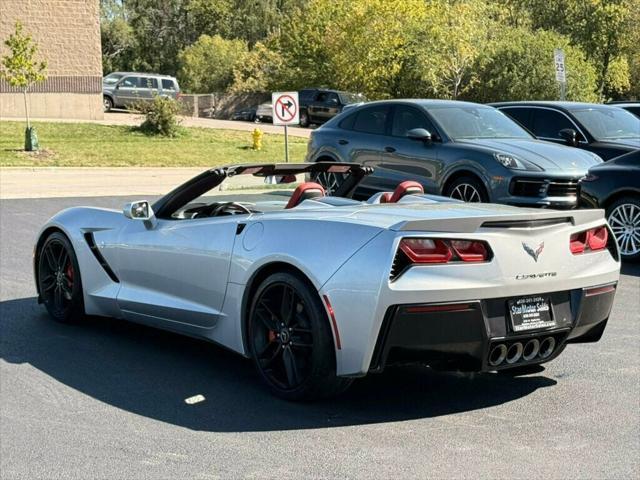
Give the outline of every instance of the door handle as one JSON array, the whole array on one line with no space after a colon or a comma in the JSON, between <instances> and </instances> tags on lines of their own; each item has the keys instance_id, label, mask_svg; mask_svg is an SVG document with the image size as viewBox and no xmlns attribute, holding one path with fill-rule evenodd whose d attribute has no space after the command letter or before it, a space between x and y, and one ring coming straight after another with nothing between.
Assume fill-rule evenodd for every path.
<instances>
[{"instance_id":1,"label":"door handle","mask_svg":"<svg viewBox=\"0 0 640 480\"><path fill-rule=\"evenodd\" d=\"M390 146L386 146L384 149L386 152L391 153L395 152L396 150L395 148Z\"/></svg>"},{"instance_id":2,"label":"door handle","mask_svg":"<svg viewBox=\"0 0 640 480\"><path fill-rule=\"evenodd\" d=\"M349 142L347 140L342 139L338 140L338 142L340 145L347 145Z\"/></svg>"}]
</instances>

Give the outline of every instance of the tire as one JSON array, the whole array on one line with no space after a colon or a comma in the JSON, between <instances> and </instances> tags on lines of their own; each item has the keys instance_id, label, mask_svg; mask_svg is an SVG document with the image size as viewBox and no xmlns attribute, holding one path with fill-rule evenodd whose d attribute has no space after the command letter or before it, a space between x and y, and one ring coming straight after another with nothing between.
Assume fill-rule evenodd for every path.
<instances>
[{"instance_id":1,"label":"tire","mask_svg":"<svg viewBox=\"0 0 640 480\"><path fill-rule=\"evenodd\" d=\"M107 112L111 111L114 107L114 104L112 99L111 98L107 96L103 96L103 103L104 111Z\"/></svg>"},{"instance_id":2,"label":"tire","mask_svg":"<svg viewBox=\"0 0 640 480\"><path fill-rule=\"evenodd\" d=\"M311 180L320 184L324 188L327 195L332 195L341 186L345 179L344 174L336 173L315 172L311 174Z\"/></svg>"},{"instance_id":3,"label":"tire","mask_svg":"<svg viewBox=\"0 0 640 480\"><path fill-rule=\"evenodd\" d=\"M477 178L469 176L461 176L452 181L447 187L444 194L449 197L465 201L465 202L476 203L480 202L484 203L488 202L488 195L484 186Z\"/></svg>"},{"instance_id":4,"label":"tire","mask_svg":"<svg viewBox=\"0 0 640 480\"><path fill-rule=\"evenodd\" d=\"M337 377L333 336L327 315L318 295L301 276L287 272L273 274L264 280L257 289L250 307L248 322L248 339L249 351L259 376L273 394L288 401L308 401L335 396L344 391L352 383L351 379ZM287 305L295 306L295 310Z\"/></svg>"},{"instance_id":5,"label":"tire","mask_svg":"<svg viewBox=\"0 0 640 480\"><path fill-rule=\"evenodd\" d=\"M59 232L54 232L46 238L38 252L37 261L37 279L40 296L49 314L53 320L64 323L73 323L81 320L85 315L80 271L76 256L72 246L67 237Z\"/></svg>"},{"instance_id":6,"label":"tire","mask_svg":"<svg viewBox=\"0 0 640 480\"><path fill-rule=\"evenodd\" d=\"M305 110L300 113L299 123L300 127L305 128L309 127L310 123L308 114Z\"/></svg>"},{"instance_id":7,"label":"tire","mask_svg":"<svg viewBox=\"0 0 640 480\"><path fill-rule=\"evenodd\" d=\"M610 226L618 242L621 257L623 261L640 262L640 198L636 197L626 196L614 201L606 210L606 216Z\"/></svg>"}]
</instances>

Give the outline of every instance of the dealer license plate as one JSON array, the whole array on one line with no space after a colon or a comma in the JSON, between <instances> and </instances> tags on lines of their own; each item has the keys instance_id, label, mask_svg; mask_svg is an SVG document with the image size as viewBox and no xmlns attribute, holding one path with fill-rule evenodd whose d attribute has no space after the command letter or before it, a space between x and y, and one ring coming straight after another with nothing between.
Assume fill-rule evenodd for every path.
<instances>
[{"instance_id":1,"label":"dealer license plate","mask_svg":"<svg viewBox=\"0 0 640 480\"><path fill-rule=\"evenodd\" d=\"M550 302L548 298L540 296L532 296L509 300L508 303L508 309L511 320L513 331L517 332L555 327L556 323L552 314Z\"/></svg>"}]
</instances>

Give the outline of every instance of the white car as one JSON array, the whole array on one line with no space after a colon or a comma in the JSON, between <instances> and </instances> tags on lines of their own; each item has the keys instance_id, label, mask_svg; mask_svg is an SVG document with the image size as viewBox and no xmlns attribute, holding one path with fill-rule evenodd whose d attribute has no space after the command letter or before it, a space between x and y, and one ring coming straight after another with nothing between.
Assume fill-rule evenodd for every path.
<instances>
[{"instance_id":1,"label":"white car","mask_svg":"<svg viewBox=\"0 0 640 480\"><path fill-rule=\"evenodd\" d=\"M258 164L211 169L183 184L152 205L145 201L132 202L122 211L84 207L71 208L58 213L43 226L35 246L34 265L38 297L53 318L61 322L82 321L84 314L117 317L212 341L253 359L260 377L276 395L295 401L338 394L357 378L396 362L421 362L440 368L484 372L534 366L555 359L569 343L595 342L602 336L612 306L620 269L618 248L600 210L561 211L524 209L494 204L468 204L447 198L424 195L419 184L405 181L393 192L378 193L366 202L349 199L360 180L372 170L355 164ZM304 174L315 175L332 172L345 177L334 197L325 196L321 186L310 181L299 185L289 200L260 202L220 201L207 194L233 175L279 176L283 182Z\"/></svg>"}]
</instances>

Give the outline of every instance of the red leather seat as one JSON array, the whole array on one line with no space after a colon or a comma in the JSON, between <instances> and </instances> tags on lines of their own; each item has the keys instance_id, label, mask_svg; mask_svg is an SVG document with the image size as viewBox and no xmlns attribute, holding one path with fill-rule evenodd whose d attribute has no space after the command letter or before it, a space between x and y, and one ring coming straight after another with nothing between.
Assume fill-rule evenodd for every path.
<instances>
[{"instance_id":1,"label":"red leather seat","mask_svg":"<svg viewBox=\"0 0 640 480\"><path fill-rule=\"evenodd\" d=\"M290 198L285 208L286 209L294 208L298 205L303 201L307 199L325 197L325 191L323 187L319 184L314 182L305 182L298 186Z\"/></svg>"},{"instance_id":2,"label":"red leather seat","mask_svg":"<svg viewBox=\"0 0 640 480\"><path fill-rule=\"evenodd\" d=\"M406 195L419 194L417 195L424 194L424 190L423 186L419 183L415 181L404 181L398 185L393 193L389 199L387 203L395 203L399 200Z\"/></svg>"},{"instance_id":3,"label":"red leather seat","mask_svg":"<svg viewBox=\"0 0 640 480\"><path fill-rule=\"evenodd\" d=\"M392 192L385 192L380 196L379 203L390 203L391 198L392 196Z\"/></svg>"}]
</instances>

